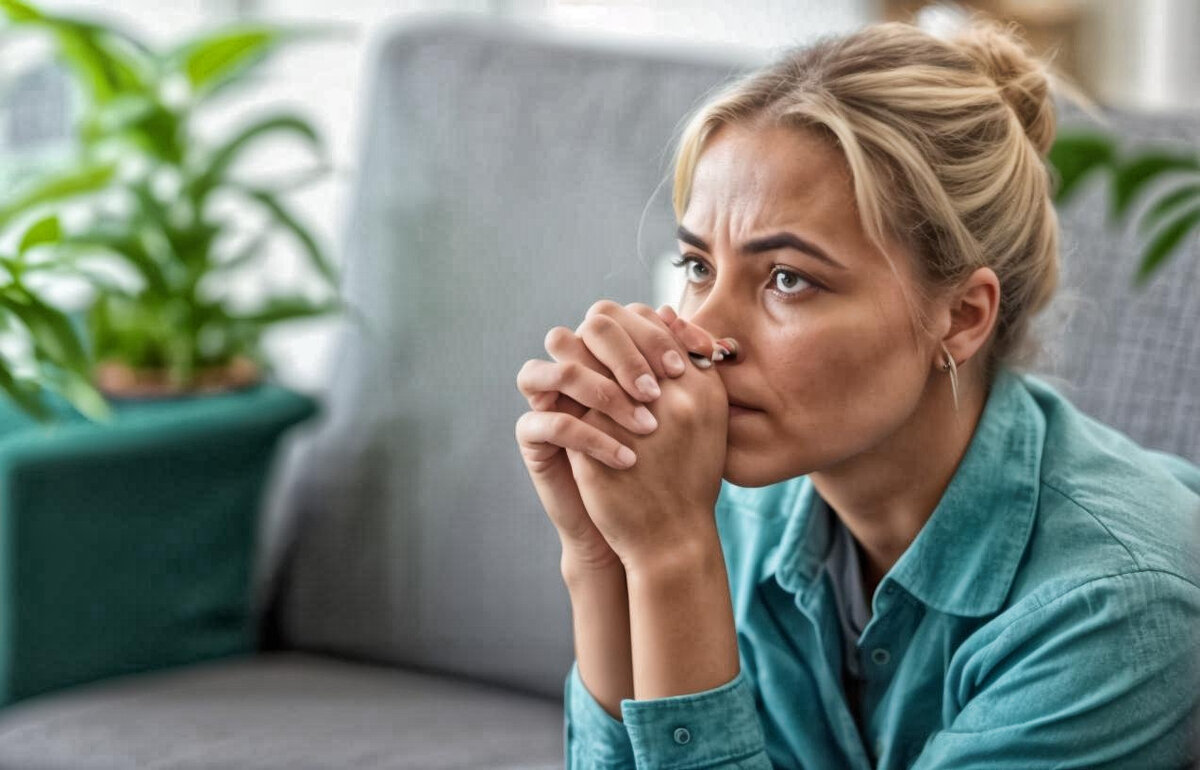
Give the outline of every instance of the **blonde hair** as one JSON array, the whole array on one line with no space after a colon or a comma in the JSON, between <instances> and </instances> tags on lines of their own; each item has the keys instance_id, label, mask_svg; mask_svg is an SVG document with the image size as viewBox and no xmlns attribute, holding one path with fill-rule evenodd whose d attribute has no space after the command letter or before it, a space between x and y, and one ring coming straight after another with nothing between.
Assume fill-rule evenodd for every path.
<instances>
[{"instance_id":1,"label":"blonde hair","mask_svg":"<svg viewBox=\"0 0 1200 770\"><path fill-rule=\"evenodd\" d=\"M843 151L852 176L855 200L865 233L900 278L885 243L895 241L916 257L917 291L926 302L933 293L957 285L979 267L989 266L999 278L1001 296L996 327L986 351L984 377L990 382L997 364L1024 365L1035 348L1026 341L1030 319L1048 303L1059 281L1058 226L1045 157L1054 140L1056 122L1049 81L1070 82L1032 54L1011 25L1006 28L977 14L955 40L943 40L904 23L883 23L788 51L774 62L732 83L701 107L685 125L675 157L673 207L681 221L689 199L694 170L708 138L722 125L782 125L819 131ZM928 317L905 289L915 323L928 330Z\"/></svg>"}]
</instances>

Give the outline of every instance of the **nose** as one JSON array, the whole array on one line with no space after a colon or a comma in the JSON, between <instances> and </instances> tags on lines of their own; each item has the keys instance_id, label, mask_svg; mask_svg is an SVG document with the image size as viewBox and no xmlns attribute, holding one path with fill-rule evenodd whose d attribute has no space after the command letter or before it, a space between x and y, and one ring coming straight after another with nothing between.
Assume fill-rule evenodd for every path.
<instances>
[{"instance_id":1,"label":"nose","mask_svg":"<svg viewBox=\"0 0 1200 770\"><path fill-rule=\"evenodd\" d=\"M719 276L712 289L695 310L689 316L686 312L692 309L687 302L681 303L679 315L710 334L715 339L730 337L735 341L736 356L726 359L728 363L744 360L746 356L747 341L738 320L739 314L732 280L723 281Z\"/></svg>"}]
</instances>

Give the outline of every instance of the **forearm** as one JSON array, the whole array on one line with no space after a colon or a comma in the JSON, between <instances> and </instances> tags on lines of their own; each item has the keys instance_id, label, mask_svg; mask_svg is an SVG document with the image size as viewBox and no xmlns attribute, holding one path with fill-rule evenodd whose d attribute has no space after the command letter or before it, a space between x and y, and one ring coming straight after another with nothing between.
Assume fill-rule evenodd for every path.
<instances>
[{"instance_id":1,"label":"forearm","mask_svg":"<svg viewBox=\"0 0 1200 770\"><path fill-rule=\"evenodd\" d=\"M634 698L629 607L625 570L619 563L607 570L578 569L563 561L563 576L572 606L575 653L580 677L596 701L615 719L622 720L620 700Z\"/></svg>"},{"instance_id":2,"label":"forearm","mask_svg":"<svg viewBox=\"0 0 1200 770\"><path fill-rule=\"evenodd\" d=\"M639 701L700 692L715 688L732 680L740 671L735 623L723 555L714 534L712 539L687 550L668 553L656 561L630 569L627 576L632 650L633 687Z\"/></svg>"}]
</instances>

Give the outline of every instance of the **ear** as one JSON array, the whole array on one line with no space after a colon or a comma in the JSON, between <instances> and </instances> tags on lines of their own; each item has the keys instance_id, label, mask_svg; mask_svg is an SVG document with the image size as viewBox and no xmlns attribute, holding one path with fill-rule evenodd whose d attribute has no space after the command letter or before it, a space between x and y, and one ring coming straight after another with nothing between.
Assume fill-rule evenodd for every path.
<instances>
[{"instance_id":1,"label":"ear","mask_svg":"<svg viewBox=\"0 0 1200 770\"><path fill-rule=\"evenodd\" d=\"M948 307L951 327L941 341L960 367L978 353L988 340L998 317L1000 294L999 280L993 270L987 267L982 267L975 270L950 296ZM933 365L940 370L944 357L939 345Z\"/></svg>"}]
</instances>

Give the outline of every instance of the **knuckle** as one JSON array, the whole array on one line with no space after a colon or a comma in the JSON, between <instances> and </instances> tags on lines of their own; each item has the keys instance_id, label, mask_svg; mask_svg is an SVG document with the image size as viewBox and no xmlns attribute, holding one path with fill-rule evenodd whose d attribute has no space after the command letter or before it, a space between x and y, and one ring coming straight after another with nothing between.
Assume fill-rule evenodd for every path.
<instances>
[{"instance_id":1,"label":"knuckle","mask_svg":"<svg viewBox=\"0 0 1200 770\"><path fill-rule=\"evenodd\" d=\"M553 412L551 413L544 413L549 415L547 419L548 427L548 431L553 434L563 434L569 429L570 423L572 418L567 414L559 412Z\"/></svg>"},{"instance_id":2,"label":"knuckle","mask_svg":"<svg viewBox=\"0 0 1200 770\"><path fill-rule=\"evenodd\" d=\"M539 419L536 412L528 411L519 416L516 422L515 429L515 434L518 440L525 438L533 433L535 427L534 423Z\"/></svg>"},{"instance_id":3,"label":"knuckle","mask_svg":"<svg viewBox=\"0 0 1200 770\"><path fill-rule=\"evenodd\" d=\"M594 456L607 454L615 454L616 450L610 446L610 442L602 433L599 429L593 429L588 435L584 442L587 453Z\"/></svg>"},{"instance_id":4,"label":"knuckle","mask_svg":"<svg viewBox=\"0 0 1200 770\"><path fill-rule=\"evenodd\" d=\"M562 326L555 326L548 331L544 339L544 347L549 351L560 348L567 343L570 339L574 337L574 332L569 328Z\"/></svg>"},{"instance_id":5,"label":"knuckle","mask_svg":"<svg viewBox=\"0 0 1200 770\"><path fill-rule=\"evenodd\" d=\"M585 376L586 367L581 363L576 361L568 361L560 364L558 368L559 375L556 378L556 383L561 386L581 381Z\"/></svg>"},{"instance_id":6,"label":"knuckle","mask_svg":"<svg viewBox=\"0 0 1200 770\"><path fill-rule=\"evenodd\" d=\"M603 384L597 384L592 391L592 397L594 401L594 407L603 411L607 411L613 404L616 398L607 385Z\"/></svg>"},{"instance_id":7,"label":"knuckle","mask_svg":"<svg viewBox=\"0 0 1200 770\"><path fill-rule=\"evenodd\" d=\"M586 334L591 335L600 335L613 328L617 324L612 318L606 315L594 315L585 319L581 324L578 331L582 335Z\"/></svg>"},{"instance_id":8,"label":"knuckle","mask_svg":"<svg viewBox=\"0 0 1200 770\"><path fill-rule=\"evenodd\" d=\"M533 376L535 371L540 365L539 359L529 359L523 363L517 374L516 382L519 389L529 385L529 381Z\"/></svg>"},{"instance_id":9,"label":"knuckle","mask_svg":"<svg viewBox=\"0 0 1200 770\"><path fill-rule=\"evenodd\" d=\"M616 311L620 306L619 304L610 299L601 299L592 304L585 315L586 319L594 316L608 314Z\"/></svg>"}]
</instances>

